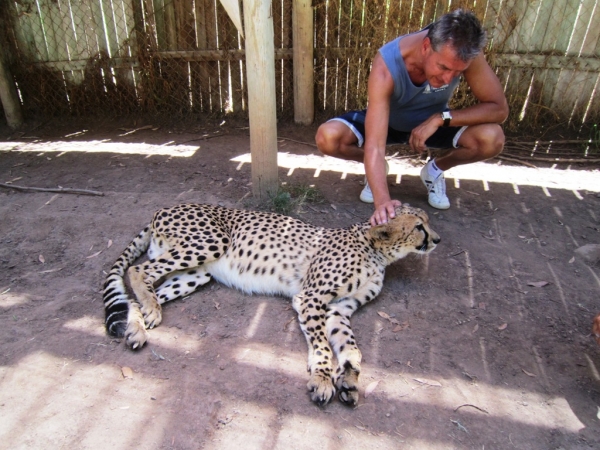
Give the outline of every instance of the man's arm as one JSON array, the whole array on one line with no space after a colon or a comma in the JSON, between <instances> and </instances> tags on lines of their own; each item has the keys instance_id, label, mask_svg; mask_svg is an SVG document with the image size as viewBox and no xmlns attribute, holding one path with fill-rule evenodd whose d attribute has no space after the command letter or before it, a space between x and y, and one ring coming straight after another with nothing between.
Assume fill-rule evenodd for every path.
<instances>
[{"instance_id":1,"label":"man's arm","mask_svg":"<svg viewBox=\"0 0 600 450\"><path fill-rule=\"evenodd\" d=\"M485 59L482 52L471 63L463 73L465 80L469 86L473 95L477 98L478 103L466 108L452 111L452 117L451 126L468 126L489 123L503 123L508 116L509 108L501 85L496 75ZM409 144L414 151L421 152L426 150L425 142L443 123L440 114L436 113L412 131Z\"/></svg>"},{"instance_id":2,"label":"man's arm","mask_svg":"<svg viewBox=\"0 0 600 450\"><path fill-rule=\"evenodd\" d=\"M385 160L385 152L389 119L390 100L394 87L393 79L381 55L378 53L374 59L368 82L368 106L365 123L364 165L368 182L373 194L375 211L370 220L372 225L384 223L395 216L395 207L400 205L399 200L391 200L388 187Z\"/></svg>"},{"instance_id":3,"label":"man's arm","mask_svg":"<svg viewBox=\"0 0 600 450\"><path fill-rule=\"evenodd\" d=\"M502 87L496 75L487 62L483 53L473 60L463 75L478 103L465 109L457 110L452 112L453 119L451 124L454 126L464 126L481 124L486 123L495 123L499 124L504 122L508 116L509 110L505 95Z\"/></svg>"}]
</instances>

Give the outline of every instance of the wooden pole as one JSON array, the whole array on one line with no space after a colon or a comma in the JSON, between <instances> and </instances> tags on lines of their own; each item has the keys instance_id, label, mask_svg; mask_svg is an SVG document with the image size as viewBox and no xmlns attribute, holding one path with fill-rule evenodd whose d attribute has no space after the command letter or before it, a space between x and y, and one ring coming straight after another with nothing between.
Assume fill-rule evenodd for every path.
<instances>
[{"instance_id":1,"label":"wooden pole","mask_svg":"<svg viewBox=\"0 0 600 450\"><path fill-rule=\"evenodd\" d=\"M7 122L8 126L13 129L19 127L23 122L23 118L19 99L15 84L8 68L4 62L2 48L0 48L0 98Z\"/></svg>"},{"instance_id":2,"label":"wooden pole","mask_svg":"<svg viewBox=\"0 0 600 450\"><path fill-rule=\"evenodd\" d=\"M314 121L314 90L313 28L313 10L311 4L311 0L293 0L293 65L294 87L294 116L296 124L309 125Z\"/></svg>"},{"instance_id":3,"label":"wooden pole","mask_svg":"<svg viewBox=\"0 0 600 450\"><path fill-rule=\"evenodd\" d=\"M271 13L271 0L244 0L243 5L246 42L246 73L248 85L248 101L250 132L250 145L251 149L253 194L256 198L264 199L276 193L278 186L277 146L275 78L274 39L273 19Z\"/></svg>"}]
</instances>

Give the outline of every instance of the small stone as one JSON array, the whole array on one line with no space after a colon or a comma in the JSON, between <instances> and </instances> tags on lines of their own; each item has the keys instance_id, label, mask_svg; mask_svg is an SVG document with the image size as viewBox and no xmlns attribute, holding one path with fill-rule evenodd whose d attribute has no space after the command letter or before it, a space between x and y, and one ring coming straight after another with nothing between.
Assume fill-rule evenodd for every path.
<instances>
[{"instance_id":1,"label":"small stone","mask_svg":"<svg viewBox=\"0 0 600 450\"><path fill-rule=\"evenodd\" d=\"M575 250L575 254L583 259L586 263L591 264L596 264L600 262L600 245L596 244L587 244L581 247L580 247Z\"/></svg>"}]
</instances>

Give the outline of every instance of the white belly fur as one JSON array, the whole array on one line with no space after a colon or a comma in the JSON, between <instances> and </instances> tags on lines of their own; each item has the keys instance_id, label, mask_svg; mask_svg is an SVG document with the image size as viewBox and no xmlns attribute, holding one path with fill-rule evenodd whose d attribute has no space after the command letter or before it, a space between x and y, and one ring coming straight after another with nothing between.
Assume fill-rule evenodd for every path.
<instances>
[{"instance_id":1,"label":"white belly fur","mask_svg":"<svg viewBox=\"0 0 600 450\"><path fill-rule=\"evenodd\" d=\"M301 291L301 280L282 280L277 273L271 275L268 271L264 274L255 274L253 270L244 272L240 274L235 264L225 256L213 262L206 263L203 268L207 272L216 280L230 287L236 288L248 294L253 294L282 295L292 297Z\"/></svg>"}]
</instances>

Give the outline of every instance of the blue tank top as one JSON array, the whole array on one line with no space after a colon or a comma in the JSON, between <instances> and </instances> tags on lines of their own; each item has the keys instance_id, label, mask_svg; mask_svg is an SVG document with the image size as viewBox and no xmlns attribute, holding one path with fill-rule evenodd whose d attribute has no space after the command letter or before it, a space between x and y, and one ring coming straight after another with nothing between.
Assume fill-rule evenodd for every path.
<instances>
[{"instance_id":1,"label":"blue tank top","mask_svg":"<svg viewBox=\"0 0 600 450\"><path fill-rule=\"evenodd\" d=\"M448 103L460 81L460 77L454 78L450 84L437 88L432 87L427 80L422 86L415 86L411 81L401 54L399 42L405 36L401 36L381 47L379 51L393 79L394 85L394 91L390 99L390 110L389 127L401 131L409 132L437 112L442 112L448 108Z\"/></svg>"}]
</instances>

